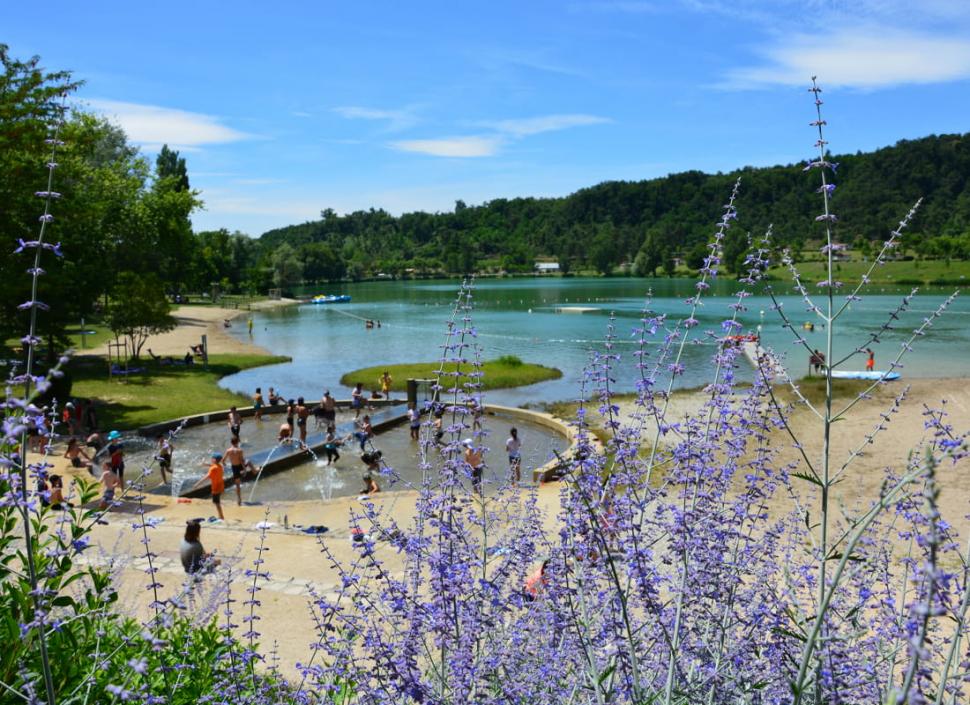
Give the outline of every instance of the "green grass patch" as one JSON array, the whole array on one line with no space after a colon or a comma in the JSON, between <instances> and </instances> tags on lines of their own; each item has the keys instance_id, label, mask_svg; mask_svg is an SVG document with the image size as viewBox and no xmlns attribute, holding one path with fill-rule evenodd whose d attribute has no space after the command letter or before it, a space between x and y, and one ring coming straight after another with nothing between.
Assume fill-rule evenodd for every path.
<instances>
[{"instance_id":1,"label":"green grass patch","mask_svg":"<svg viewBox=\"0 0 970 705\"><path fill-rule=\"evenodd\" d=\"M250 368L290 361L286 356L223 354L210 356L208 371L200 363L190 366L172 365L164 366L155 364L151 360L139 362L146 371L128 376L127 380L116 377L108 380L107 365L104 357L81 357L71 362L69 370L73 379L72 396L97 399L100 426L104 428L130 429L174 418L224 409L234 405L249 405L249 398L220 388L217 383L223 377Z\"/></svg>"},{"instance_id":2,"label":"green grass patch","mask_svg":"<svg viewBox=\"0 0 970 705\"><path fill-rule=\"evenodd\" d=\"M880 266L876 266L870 277L872 284L876 286L914 286L927 285L950 286L970 286L970 261L961 261L953 260L948 264L943 260L901 260L887 262ZM853 261L834 263L836 279L850 285L857 284L871 265L871 261L862 261L860 257L853 256ZM804 281L813 283L826 279L826 262L819 260L800 262L797 266ZM790 276L784 267L771 268L768 272L782 281L790 281Z\"/></svg>"},{"instance_id":3,"label":"green grass patch","mask_svg":"<svg viewBox=\"0 0 970 705\"><path fill-rule=\"evenodd\" d=\"M110 340L114 340L114 336L106 325L98 323L97 324L85 323L83 330L92 332L91 334L81 335L82 329L80 326L68 327L65 331L70 341L70 347L82 354L85 348L92 349L97 347Z\"/></svg>"},{"instance_id":4,"label":"green grass patch","mask_svg":"<svg viewBox=\"0 0 970 705\"><path fill-rule=\"evenodd\" d=\"M817 408L824 404L826 389L825 377L804 377L796 381L802 395ZM867 380L833 379L832 386L833 400L846 401L853 398L871 386L874 382ZM789 402L794 402L798 399L789 387L779 385L777 393L780 399Z\"/></svg>"},{"instance_id":5,"label":"green grass patch","mask_svg":"<svg viewBox=\"0 0 970 705\"><path fill-rule=\"evenodd\" d=\"M496 360L485 361L481 367L484 375L481 379L485 390L523 386L547 380L560 378L562 374L560 370L532 363L527 363L514 356L504 356ZM346 373L341 378L341 384L351 387L360 381L366 390L380 389L379 379L386 369L392 377L392 391L406 391L406 379L433 379L440 365L438 361L406 364L373 366ZM444 366L445 373L454 372L457 367L453 362ZM442 383L447 388L454 377L444 377ZM469 363L461 367L466 373L473 370Z\"/></svg>"}]
</instances>

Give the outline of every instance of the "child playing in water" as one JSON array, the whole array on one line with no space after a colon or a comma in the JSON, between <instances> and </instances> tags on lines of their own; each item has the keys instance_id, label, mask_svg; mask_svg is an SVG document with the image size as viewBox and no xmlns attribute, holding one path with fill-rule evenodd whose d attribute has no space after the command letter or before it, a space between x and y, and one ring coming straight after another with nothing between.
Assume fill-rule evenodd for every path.
<instances>
[{"instance_id":1,"label":"child playing in water","mask_svg":"<svg viewBox=\"0 0 970 705\"><path fill-rule=\"evenodd\" d=\"M224 468L222 462L222 453L214 452L211 457L213 461L209 464L207 474L198 480L190 490L195 490L203 484L206 479L210 481L211 497L212 501L216 508L219 518L223 520L225 519L221 503L221 497L225 489L224 474Z\"/></svg>"},{"instance_id":2,"label":"child playing in water","mask_svg":"<svg viewBox=\"0 0 970 705\"><path fill-rule=\"evenodd\" d=\"M156 440L158 447L158 453L157 457L159 464L159 468L163 484L168 483L167 473L171 471L171 466L173 451L173 446L167 437L163 434L159 434Z\"/></svg>"},{"instance_id":3,"label":"child playing in water","mask_svg":"<svg viewBox=\"0 0 970 705\"><path fill-rule=\"evenodd\" d=\"M102 467L102 474L100 478L100 482L103 487L103 494L102 499L98 508L102 511L108 510L114 500L116 489L121 486L121 482L117 474L113 471L111 461L105 461Z\"/></svg>"},{"instance_id":4,"label":"child playing in water","mask_svg":"<svg viewBox=\"0 0 970 705\"><path fill-rule=\"evenodd\" d=\"M410 438L415 441L419 440L419 435L421 422L420 417L420 412L413 401L408 404L408 417L410 425Z\"/></svg>"},{"instance_id":5,"label":"child playing in water","mask_svg":"<svg viewBox=\"0 0 970 705\"><path fill-rule=\"evenodd\" d=\"M231 437L239 438L240 436L241 426L243 422L241 415L237 410L236 406L232 406L230 409L227 421Z\"/></svg>"},{"instance_id":6,"label":"child playing in water","mask_svg":"<svg viewBox=\"0 0 970 705\"><path fill-rule=\"evenodd\" d=\"M287 444L291 442L292 436L292 429L289 423L284 423L279 426L278 441L281 445L285 443Z\"/></svg>"},{"instance_id":7,"label":"child playing in water","mask_svg":"<svg viewBox=\"0 0 970 705\"><path fill-rule=\"evenodd\" d=\"M80 446L76 438L73 437L69 439L67 448L63 456L69 459L73 468L91 467L92 463L91 459L87 454Z\"/></svg>"},{"instance_id":8,"label":"child playing in water","mask_svg":"<svg viewBox=\"0 0 970 705\"><path fill-rule=\"evenodd\" d=\"M239 446L240 442L238 436L231 439L230 447L226 450L224 455L225 459L230 465L237 496L237 505L241 507L241 481L244 474L248 469L249 474L255 474L256 470L252 463L246 461L243 449Z\"/></svg>"}]
</instances>

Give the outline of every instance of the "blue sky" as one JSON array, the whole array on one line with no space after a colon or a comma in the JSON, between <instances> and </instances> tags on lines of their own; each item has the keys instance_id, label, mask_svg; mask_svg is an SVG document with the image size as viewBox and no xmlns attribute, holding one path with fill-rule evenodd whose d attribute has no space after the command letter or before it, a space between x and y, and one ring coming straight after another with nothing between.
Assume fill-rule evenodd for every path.
<instances>
[{"instance_id":1,"label":"blue sky","mask_svg":"<svg viewBox=\"0 0 970 705\"><path fill-rule=\"evenodd\" d=\"M824 88L831 146L837 152L867 150L926 134L970 131L970 3L965 0L772 0L659 0L488 2L191 2L137 3L108 0L84 3L52 0L6 6L0 38L19 58L39 53L50 69L70 69L87 82L77 98L120 124L150 157L164 142L182 151L207 208L194 218L197 229L225 227L257 235L272 227L316 218L322 209L452 210L456 198L472 204L499 197L561 195L608 179L643 179L689 169L716 170L791 162L811 155L809 77L816 73Z\"/></svg>"}]
</instances>

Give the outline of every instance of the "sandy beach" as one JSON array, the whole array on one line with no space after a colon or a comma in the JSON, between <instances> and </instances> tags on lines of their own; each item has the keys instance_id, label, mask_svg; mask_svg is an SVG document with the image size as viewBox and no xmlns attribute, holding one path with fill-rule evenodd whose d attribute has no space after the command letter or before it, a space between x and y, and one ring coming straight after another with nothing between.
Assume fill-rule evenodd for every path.
<instances>
[{"instance_id":1,"label":"sandy beach","mask_svg":"<svg viewBox=\"0 0 970 705\"><path fill-rule=\"evenodd\" d=\"M234 326L245 326L248 310L213 306L202 306L182 305L173 308L172 314L177 320L177 327L171 331L150 337L144 345L143 355L147 356L149 348L155 355L181 357L194 345L199 344L202 335L206 335L210 354L226 353L233 354L271 354L267 350L253 343L233 336L225 326L225 320ZM291 299L258 301L251 305L253 310L258 310L293 305L299 302ZM90 355L108 355L107 342L83 352Z\"/></svg>"}]
</instances>

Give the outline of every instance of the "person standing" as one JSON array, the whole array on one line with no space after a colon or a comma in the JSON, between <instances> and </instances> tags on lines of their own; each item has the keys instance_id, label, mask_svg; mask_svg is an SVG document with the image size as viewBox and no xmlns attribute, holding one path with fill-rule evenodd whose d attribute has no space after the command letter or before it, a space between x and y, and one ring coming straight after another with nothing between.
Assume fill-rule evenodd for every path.
<instances>
[{"instance_id":1,"label":"person standing","mask_svg":"<svg viewBox=\"0 0 970 705\"><path fill-rule=\"evenodd\" d=\"M866 371L871 372L874 370L874 351L868 348L867 347L866 352L868 356L866 364Z\"/></svg>"},{"instance_id":2,"label":"person standing","mask_svg":"<svg viewBox=\"0 0 970 705\"><path fill-rule=\"evenodd\" d=\"M253 399L254 417L256 421L261 421L262 409L264 402L261 391L261 387L257 387L254 394Z\"/></svg>"},{"instance_id":3,"label":"person standing","mask_svg":"<svg viewBox=\"0 0 970 705\"><path fill-rule=\"evenodd\" d=\"M417 405L413 402L409 402L408 407L408 416L410 427L410 438L415 441L419 440L420 427L421 423L421 417L420 410L417 409Z\"/></svg>"},{"instance_id":4,"label":"person standing","mask_svg":"<svg viewBox=\"0 0 970 705\"><path fill-rule=\"evenodd\" d=\"M109 444L107 449L109 454L111 470L117 476L120 487L124 488L124 473L125 467L123 446L121 440L121 435L118 431L114 430L108 433L107 440Z\"/></svg>"},{"instance_id":5,"label":"person standing","mask_svg":"<svg viewBox=\"0 0 970 705\"><path fill-rule=\"evenodd\" d=\"M307 425L309 414L309 409L306 405L303 397L299 397L295 409L296 421L299 428L300 438L300 443L304 445L306 444L307 434Z\"/></svg>"},{"instance_id":6,"label":"person standing","mask_svg":"<svg viewBox=\"0 0 970 705\"><path fill-rule=\"evenodd\" d=\"M240 445L239 437L232 437L230 446L224 453L225 462L229 462L232 473L232 477L237 496L237 505L241 507L241 482L243 476L248 469L250 473L256 472L254 466L250 463L246 461L244 452Z\"/></svg>"},{"instance_id":7,"label":"person standing","mask_svg":"<svg viewBox=\"0 0 970 705\"><path fill-rule=\"evenodd\" d=\"M113 471L112 466L110 461L105 461L102 467L102 473L100 479L103 489L102 499L99 505L99 510L102 511L108 510L114 501L116 489L121 486L121 482L117 474Z\"/></svg>"},{"instance_id":8,"label":"person standing","mask_svg":"<svg viewBox=\"0 0 970 705\"><path fill-rule=\"evenodd\" d=\"M369 414L365 415L362 420L359 426L359 430L354 434L359 443L361 452L364 453L366 443L373 435L373 430Z\"/></svg>"},{"instance_id":9,"label":"person standing","mask_svg":"<svg viewBox=\"0 0 970 705\"><path fill-rule=\"evenodd\" d=\"M507 439L506 444L512 485L517 486L520 480L521 470L521 441L518 436L517 428L513 427L510 430L510 437Z\"/></svg>"},{"instance_id":10,"label":"person standing","mask_svg":"<svg viewBox=\"0 0 970 705\"><path fill-rule=\"evenodd\" d=\"M483 467L484 464L481 451L474 447L472 439L469 438L461 441L465 448L464 461L469 466L473 490L482 493Z\"/></svg>"},{"instance_id":11,"label":"person standing","mask_svg":"<svg viewBox=\"0 0 970 705\"><path fill-rule=\"evenodd\" d=\"M216 452L211 455L212 461L209 465L207 474L198 480L190 490L194 490L200 487L208 478L210 485L211 497L212 501L216 508L218 515L221 520L225 519L221 503L221 497L225 490L224 473L224 468L222 462L222 453Z\"/></svg>"},{"instance_id":12,"label":"person standing","mask_svg":"<svg viewBox=\"0 0 970 705\"><path fill-rule=\"evenodd\" d=\"M340 459L338 448L343 444L343 440L336 437L335 429L335 425L328 426L323 449L326 459L327 465L334 464Z\"/></svg>"},{"instance_id":13,"label":"person standing","mask_svg":"<svg viewBox=\"0 0 970 705\"><path fill-rule=\"evenodd\" d=\"M157 457L159 464L159 468L163 484L168 482L166 474L171 471L171 467L173 451L173 447L169 439L163 434L159 434L156 440L158 448L158 453Z\"/></svg>"},{"instance_id":14,"label":"person standing","mask_svg":"<svg viewBox=\"0 0 970 705\"><path fill-rule=\"evenodd\" d=\"M390 394L392 386L392 378L388 370L385 370L379 379L380 388L385 399L390 400Z\"/></svg>"},{"instance_id":15,"label":"person standing","mask_svg":"<svg viewBox=\"0 0 970 705\"><path fill-rule=\"evenodd\" d=\"M287 401L286 416L286 423L290 429L290 437L292 438L295 425L296 407L295 400L291 399Z\"/></svg>"},{"instance_id":16,"label":"person standing","mask_svg":"<svg viewBox=\"0 0 970 705\"><path fill-rule=\"evenodd\" d=\"M239 438L240 436L241 426L243 422L242 416L238 411L236 406L232 406L230 409L227 422L231 438Z\"/></svg>"},{"instance_id":17,"label":"person standing","mask_svg":"<svg viewBox=\"0 0 970 705\"><path fill-rule=\"evenodd\" d=\"M359 418L361 410L363 406L363 396L362 383L358 382L352 392L351 397L351 405L355 412L355 420Z\"/></svg>"},{"instance_id":18,"label":"person standing","mask_svg":"<svg viewBox=\"0 0 970 705\"><path fill-rule=\"evenodd\" d=\"M326 390L321 400L322 417L324 422L328 428L335 425L335 400L331 395L330 391Z\"/></svg>"}]
</instances>

